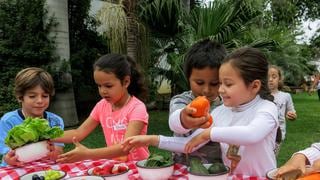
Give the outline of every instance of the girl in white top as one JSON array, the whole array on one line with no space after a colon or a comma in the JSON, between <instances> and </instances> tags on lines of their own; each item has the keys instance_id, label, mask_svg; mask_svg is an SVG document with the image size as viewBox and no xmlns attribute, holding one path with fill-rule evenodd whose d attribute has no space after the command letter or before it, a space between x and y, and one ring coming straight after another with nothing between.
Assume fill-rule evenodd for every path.
<instances>
[{"instance_id":1,"label":"girl in white top","mask_svg":"<svg viewBox=\"0 0 320 180\"><path fill-rule=\"evenodd\" d=\"M286 118L290 120L295 120L297 116L292 99L290 94L279 90L282 86L283 82L283 78L281 69L276 66L272 65L269 67L268 78L268 85L272 95L274 96L274 101L278 107L279 113L279 124L281 131L282 142L285 138L286 132Z\"/></svg>"},{"instance_id":2,"label":"girl in white top","mask_svg":"<svg viewBox=\"0 0 320 180\"><path fill-rule=\"evenodd\" d=\"M227 56L219 70L219 77L220 85L219 92L223 99L224 105L220 106L213 110L212 115L214 120L214 124L211 128L205 129L199 129L189 137L168 137L152 135L150 136L138 136L127 138L123 144L123 149L129 149L145 145L150 145L157 146L162 149L178 152L190 153L209 141L213 141L220 142L224 164L232 168L232 174L241 174L243 175L265 177L267 171L276 167L276 160L274 152L275 144L276 132L278 125L278 113L276 105L272 102L273 98L270 93L267 85L268 67L268 63L264 55L259 50L252 48L241 48Z\"/></svg>"}]
</instances>

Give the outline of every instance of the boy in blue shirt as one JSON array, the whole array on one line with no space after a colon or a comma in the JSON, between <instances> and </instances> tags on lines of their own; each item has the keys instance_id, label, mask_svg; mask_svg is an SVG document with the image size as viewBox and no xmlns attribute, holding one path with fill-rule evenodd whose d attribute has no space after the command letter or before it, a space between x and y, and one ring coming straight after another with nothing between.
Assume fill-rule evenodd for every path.
<instances>
[{"instance_id":1,"label":"boy in blue shirt","mask_svg":"<svg viewBox=\"0 0 320 180\"><path fill-rule=\"evenodd\" d=\"M3 156L1 166L11 165L14 166L22 166L24 162L20 162L15 154L15 151L10 149L5 143L5 139L9 131L14 127L22 123L28 116L33 118L37 117L47 119L50 127L57 126L64 130L64 123L62 118L55 114L45 110L48 108L50 101L50 97L54 95L54 85L53 80L50 74L44 70L40 68L35 67L31 67L22 70L17 74L15 78L15 82L14 93L17 99L21 106L21 108L7 113L2 116L0 120L0 154ZM49 159L55 160L59 154L63 153L63 144L56 143L54 148L49 149L54 149L48 155Z\"/></svg>"}]
</instances>

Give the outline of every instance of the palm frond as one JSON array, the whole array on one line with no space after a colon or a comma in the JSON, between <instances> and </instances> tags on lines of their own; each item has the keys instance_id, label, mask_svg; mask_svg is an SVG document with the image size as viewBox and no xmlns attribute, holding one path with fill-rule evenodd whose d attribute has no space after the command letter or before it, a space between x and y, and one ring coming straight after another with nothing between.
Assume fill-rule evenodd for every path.
<instances>
[{"instance_id":1,"label":"palm frond","mask_svg":"<svg viewBox=\"0 0 320 180\"><path fill-rule=\"evenodd\" d=\"M185 10L182 6L182 2L175 0L155 0L151 2L145 2L140 4L138 12L138 17L154 32L155 32L159 33L163 35L167 35L170 34L171 36L178 33L181 29L179 21Z\"/></svg>"},{"instance_id":2,"label":"palm frond","mask_svg":"<svg viewBox=\"0 0 320 180\"><path fill-rule=\"evenodd\" d=\"M233 39L239 34L245 30L245 25L247 24L255 17L260 13L252 9L249 4L244 1L224 1L218 0L212 2L205 8L201 8L197 9L192 13L193 21L191 20L192 26L195 30L196 34L196 39L201 39L207 37L211 37L209 38L224 44Z\"/></svg>"},{"instance_id":3,"label":"palm frond","mask_svg":"<svg viewBox=\"0 0 320 180\"><path fill-rule=\"evenodd\" d=\"M109 41L109 44L111 52L123 53L126 52L126 36L127 22L126 15L123 8L122 4L116 4L108 2L104 2L104 4L100 10L98 12L96 16L97 20L101 23L101 27L97 30L104 33L102 34L105 35Z\"/></svg>"}]
</instances>

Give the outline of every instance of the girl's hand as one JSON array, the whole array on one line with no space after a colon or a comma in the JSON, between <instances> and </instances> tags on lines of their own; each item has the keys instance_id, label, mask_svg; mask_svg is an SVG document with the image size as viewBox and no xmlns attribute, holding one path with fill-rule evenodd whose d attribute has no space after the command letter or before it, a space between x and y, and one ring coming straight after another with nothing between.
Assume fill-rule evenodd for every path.
<instances>
[{"instance_id":1,"label":"girl's hand","mask_svg":"<svg viewBox=\"0 0 320 180\"><path fill-rule=\"evenodd\" d=\"M186 144L185 149L185 153L191 153L193 148L209 140L210 140L210 136L211 128L207 128L209 129L206 129L200 134L194 137Z\"/></svg>"},{"instance_id":2,"label":"girl's hand","mask_svg":"<svg viewBox=\"0 0 320 180\"><path fill-rule=\"evenodd\" d=\"M295 120L297 117L296 113L292 111L288 111L286 115L286 118L290 120Z\"/></svg>"},{"instance_id":3,"label":"girl's hand","mask_svg":"<svg viewBox=\"0 0 320 180\"><path fill-rule=\"evenodd\" d=\"M72 150L66 153L59 155L57 160L56 161L56 162L61 163L68 163L80 161L85 159L89 159L90 153L90 149L87 148L83 145L78 142L74 136L73 141L74 146L75 144L75 149Z\"/></svg>"},{"instance_id":4,"label":"girl's hand","mask_svg":"<svg viewBox=\"0 0 320 180\"><path fill-rule=\"evenodd\" d=\"M159 142L159 136L155 135L139 135L135 136L132 136L125 139L124 142L121 143L121 149L122 147L123 151L128 152L136 148L144 146L150 146L148 145L154 146L158 146Z\"/></svg>"},{"instance_id":5,"label":"girl's hand","mask_svg":"<svg viewBox=\"0 0 320 180\"><path fill-rule=\"evenodd\" d=\"M276 175L276 177L279 177L285 173L293 170L297 170L300 169L304 175L305 171L306 173L306 157L302 154L297 154L295 155L284 164L286 165L281 166L277 172Z\"/></svg>"},{"instance_id":6,"label":"girl's hand","mask_svg":"<svg viewBox=\"0 0 320 180\"><path fill-rule=\"evenodd\" d=\"M193 117L192 114L194 114L196 111L196 109L192 107L191 108L189 103L180 113L180 118L182 126L187 129L191 129L198 128L206 123L208 119L209 118L205 116L201 117Z\"/></svg>"},{"instance_id":7,"label":"girl's hand","mask_svg":"<svg viewBox=\"0 0 320 180\"><path fill-rule=\"evenodd\" d=\"M16 157L15 152L14 150L10 150L5 156L4 159L5 161L8 165L21 167L23 166L23 162L19 161L17 155Z\"/></svg>"}]
</instances>

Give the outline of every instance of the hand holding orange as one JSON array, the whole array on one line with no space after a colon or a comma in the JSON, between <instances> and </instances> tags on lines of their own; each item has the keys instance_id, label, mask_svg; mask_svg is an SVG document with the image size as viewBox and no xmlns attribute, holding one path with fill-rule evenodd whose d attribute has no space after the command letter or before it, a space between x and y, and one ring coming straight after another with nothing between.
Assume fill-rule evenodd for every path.
<instances>
[{"instance_id":1,"label":"hand holding orange","mask_svg":"<svg viewBox=\"0 0 320 180\"><path fill-rule=\"evenodd\" d=\"M190 103L190 107L192 107L196 109L196 112L191 115L194 117L198 117L207 116L207 115L209 112L210 107L210 103L208 99L204 96L198 96ZM207 122L200 127L203 128L207 128L211 126L213 122L213 119L211 115L210 116Z\"/></svg>"}]
</instances>

